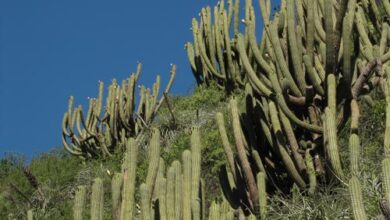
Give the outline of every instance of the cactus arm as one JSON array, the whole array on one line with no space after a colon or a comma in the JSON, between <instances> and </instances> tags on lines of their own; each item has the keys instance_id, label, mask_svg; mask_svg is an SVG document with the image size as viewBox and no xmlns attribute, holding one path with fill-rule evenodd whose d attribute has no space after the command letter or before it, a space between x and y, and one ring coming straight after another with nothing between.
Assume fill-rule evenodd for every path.
<instances>
[{"instance_id":1,"label":"cactus arm","mask_svg":"<svg viewBox=\"0 0 390 220\"><path fill-rule=\"evenodd\" d=\"M300 52L299 51L298 46L299 42L298 42L296 34L295 13L295 2L294 0L290 0L288 1L287 2L287 21L288 41L289 47L291 54L290 53L292 59L293 67L298 86L302 95L305 95L306 89L305 74L302 67L302 56ZM299 3L297 6L299 16L298 17L298 18L303 19L303 11L301 15L299 12Z\"/></svg>"},{"instance_id":2,"label":"cactus arm","mask_svg":"<svg viewBox=\"0 0 390 220\"><path fill-rule=\"evenodd\" d=\"M251 65L246 53L244 44L243 40L243 36L240 34L238 34L237 37L237 48L239 52L240 56L241 59L246 70L247 71L251 81L256 85L256 87L264 96L269 97L272 93L262 81L257 78L256 74Z\"/></svg>"},{"instance_id":3,"label":"cactus arm","mask_svg":"<svg viewBox=\"0 0 390 220\"><path fill-rule=\"evenodd\" d=\"M267 202L266 183L266 176L264 172L259 172L257 175L257 185L259 196L259 215L262 220L266 219L267 206Z\"/></svg>"},{"instance_id":4,"label":"cactus arm","mask_svg":"<svg viewBox=\"0 0 390 220\"><path fill-rule=\"evenodd\" d=\"M325 149L330 161L331 165L332 168L335 173L335 175L339 177L343 177L344 175L342 170L337 141L337 131L334 112L328 108L326 108L325 111L325 117L326 123L323 123L327 126L324 126L324 130L326 134L326 139L324 139L324 143Z\"/></svg>"},{"instance_id":5,"label":"cactus arm","mask_svg":"<svg viewBox=\"0 0 390 220\"><path fill-rule=\"evenodd\" d=\"M246 183L249 190L250 199L251 199L253 207L257 207L258 199L258 192L257 190L255 178L249 163L243 141L241 131L238 108L237 107L237 102L235 99L231 99L230 101L231 115L232 113L233 128L236 146L237 151L240 164L241 165L243 174L244 174Z\"/></svg>"},{"instance_id":6,"label":"cactus arm","mask_svg":"<svg viewBox=\"0 0 390 220\"><path fill-rule=\"evenodd\" d=\"M290 156L285 148L285 146L281 125L279 120L278 113L275 103L271 101L272 102L269 102L270 111L270 115L272 124L273 131L276 136L276 143L278 151L280 155L288 173L292 178L299 186L299 187L303 188L307 187L305 182L300 175L295 166Z\"/></svg>"},{"instance_id":7,"label":"cactus arm","mask_svg":"<svg viewBox=\"0 0 390 220\"><path fill-rule=\"evenodd\" d=\"M229 141L228 138L225 126L223 114L219 112L216 114L216 118L218 126L218 127L222 142L225 154L230 170L235 178L236 178L236 171L234 157L233 151Z\"/></svg>"},{"instance_id":8,"label":"cactus arm","mask_svg":"<svg viewBox=\"0 0 390 220\"><path fill-rule=\"evenodd\" d=\"M302 173L306 170L305 162L302 156L298 151L299 151L299 146L292 126L290 122L283 112L279 110L280 120L282 122L282 126L290 146L296 167L297 167L299 172Z\"/></svg>"}]
</instances>

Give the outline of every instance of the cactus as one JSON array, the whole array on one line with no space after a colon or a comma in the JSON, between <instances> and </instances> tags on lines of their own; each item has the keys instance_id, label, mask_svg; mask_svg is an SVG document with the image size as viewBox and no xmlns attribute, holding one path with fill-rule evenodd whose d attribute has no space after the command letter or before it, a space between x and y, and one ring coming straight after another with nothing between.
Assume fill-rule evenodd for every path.
<instances>
[{"instance_id":1,"label":"cactus","mask_svg":"<svg viewBox=\"0 0 390 220\"><path fill-rule=\"evenodd\" d=\"M158 110L164 101L164 95L159 99L160 78L158 76L152 90L141 87L139 104L135 103L135 88L141 72L141 66L139 63L136 73L134 73L128 78L122 81L121 85L114 79L108 89L108 95L106 99L106 105L102 115L103 103L103 93L104 87L103 82L99 82L99 88L98 97L89 99L89 108L85 117L82 107L79 106L73 109L74 97L69 97L68 111L64 114L62 126L62 139L64 147L72 154L84 158L93 158L101 156L105 157L111 156L116 147L125 146L124 140L131 137L136 138L138 143L144 139L144 130L149 127L155 116ZM169 92L176 74L176 66L172 64L171 76L164 93ZM139 107L135 109L136 104Z\"/></svg>"},{"instance_id":2,"label":"cactus","mask_svg":"<svg viewBox=\"0 0 390 220\"><path fill-rule=\"evenodd\" d=\"M259 215L262 220L266 219L267 200L266 186L265 173L261 172L260 171L257 175L257 184L259 195Z\"/></svg>"},{"instance_id":3,"label":"cactus","mask_svg":"<svg viewBox=\"0 0 390 220\"><path fill-rule=\"evenodd\" d=\"M159 168L160 158L160 134L159 130L155 128L154 130L153 128L151 140L149 146L149 154L148 158L151 158L149 159L149 163L148 170L146 180L146 185L148 189L149 194L147 199L151 202L151 199L154 187L154 183L156 182L157 173Z\"/></svg>"},{"instance_id":4,"label":"cactus","mask_svg":"<svg viewBox=\"0 0 390 220\"><path fill-rule=\"evenodd\" d=\"M351 171L356 174L359 154L359 137L356 132L358 115L357 102L358 98L367 94L385 77L378 69L383 66L390 73L390 53L388 39L389 27L381 13L389 11L389 4L384 0L382 5L374 1L362 5L359 1L332 1L326 4L321 1L281 1L282 6L270 20L270 1L259 1L263 24L262 37L260 43L256 38L256 14L251 0L245 0L245 9L239 9L241 1L230 1L228 7L221 1L212 14L210 7L203 8L199 19L193 19L192 29L194 37L193 43L187 43L186 47L193 71L198 83L208 85L214 81L229 94L236 89L245 91L246 108L231 119L236 126L234 134L236 140L237 158L232 153L222 114L217 113L217 121L228 165L235 179L239 179L235 166L242 171L245 181L245 187L252 203L255 190L252 166L265 171L276 164L276 170L281 170L280 176L287 174L302 190L309 184L311 193L315 192L317 177L323 175L324 170L319 166L325 162L330 168L325 177L329 179L335 176L342 182L346 179L343 163L340 158L337 133L347 124L348 119L352 117L350 145ZM244 28L239 27L238 17L240 10L245 12ZM385 155L390 151L390 135L385 135ZM250 118L250 125L236 123L241 116ZM261 133L254 135L249 133L261 127ZM325 150L327 160L323 162L320 156ZM286 186L273 182L279 189Z\"/></svg>"},{"instance_id":5,"label":"cactus","mask_svg":"<svg viewBox=\"0 0 390 220\"><path fill-rule=\"evenodd\" d=\"M358 179L355 176L351 178L349 182L349 190L351 198L353 214L354 215L354 219L359 220L363 220L367 219L366 214L364 208L362 195L361 188L360 184Z\"/></svg>"},{"instance_id":6,"label":"cactus","mask_svg":"<svg viewBox=\"0 0 390 220\"><path fill-rule=\"evenodd\" d=\"M191 151L187 150L185 150L182 155L183 169L183 174L182 180L183 178L182 189L182 201L183 219L191 219L191 184L191 178L192 180L191 173Z\"/></svg>"},{"instance_id":7,"label":"cactus","mask_svg":"<svg viewBox=\"0 0 390 220\"><path fill-rule=\"evenodd\" d=\"M382 161L382 172L383 184L384 198L388 201L390 201L390 158L387 158Z\"/></svg>"},{"instance_id":8,"label":"cactus","mask_svg":"<svg viewBox=\"0 0 390 220\"><path fill-rule=\"evenodd\" d=\"M191 197L192 215L195 216L194 219L200 219L201 211L199 195L200 189L200 184L201 162L201 142L200 138L199 129L198 127L192 127L191 142Z\"/></svg>"},{"instance_id":9,"label":"cactus","mask_svg":"<svg viewBox=\"0 0 390 220\"><path fill-rule=\"evenodd\" d=\"M123 174L121 173L115 173L112 178L111 184L112 200L112 205L113 219L119 219L120 215L120 206L121 192L123 181Z\"/></svg>"},{"instance_id":10,"label":"cactus","mask_svg":"<svg viewBox=\"0 0 390 220\"><path fill-rule=\"evenodd\" d=\"M104 197L103 182L101 178L95 178L92 186L91 203L91 210L90 212L91 220L103 220L104 206L103 202Z\"/></svg>"},{"instance_id":11,"label":"cactus","mask_svg":"<svg viewBox=\"0 0 390 220\"><path fill-rule=\"evenodd\" d=\"M140 186L141 204L141 214L142 218L140 219L146 220L150 220L151 218L151 212L149 198L149 193L150 195L149 189L147 185L148 184L142 183Z\"/></svg>"},{"instance_id":12,"label":"cactus","mask_svg":"<svg viewBox=\"0 0 390 220\"><path fill-rule=\"evenodd\" d=\"M166 194L166 200L167 214L167 218L170 219L175 219L175 176L175 169L173 165L169 167L167 172L167 176L166 187L167 185Z\"/></svg>"},{"instance_id":13,"label":"cactus","mask_svg":"<svg viewBox=\"0 0 390 220\"><path fill-rule=\"evenodd\" d=\"M134 214L134 198L135 188L136 174L136 170L138 151L138 146L133 138L130 138L126 145L126 152L124 158L123 165L122 163L123 181L122 198L121 207L120 212L121 210L121 219L132 219Z\"/></svg>"},{"instance_id":14,"label":"cactus","mask_svg":"<svg viewBox=\"0 0 390 220\"><path fill-rule=\"evenodd\" d=\"M219 204L214 201L211 204L209 214L209 218L207 219L212 220L219 220L220 218L220 208Z\"/></svg>"},{"instance_id":15,"label":"cactus","mask_svg":"<svg viewBox=\"0 0 390 220\"><path fill-rule=\"evenodd\" d=\"M73 215L73 219L76 220L82 220L84 219L84 215L86 196L86 190L85 186L78 186L76 190L75 198L74 200Z\"/></svg>"},{"instance_id":16,"label":"cactus","mask_svg":"<svg viewBox=\"0 0 390 220\"><path fill-rule=\"evenodd\" d=\"M27 220L33 220L33 209L32 211L31 209L27 211Z\"/></svg>"}]
</instances>

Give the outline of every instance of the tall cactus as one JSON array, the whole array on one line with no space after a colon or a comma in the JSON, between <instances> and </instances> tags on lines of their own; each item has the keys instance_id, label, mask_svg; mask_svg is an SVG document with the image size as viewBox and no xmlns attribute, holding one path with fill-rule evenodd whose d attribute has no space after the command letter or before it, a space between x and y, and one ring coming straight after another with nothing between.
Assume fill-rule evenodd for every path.
<instances>
[{"instance_id":1,"label":"tall cactus","mask_svg":"<svg viewBox=\"0 0 390 220\"><path fill-rule=\"evenodd\" d=\"M91 220L103 220L104 206L104 195L103 182L101 178L95 178L92 186L91 205L91 210L90 212Z\"/></svg>"},{"instance_id":2,"label":"tall cactus","mask_svg":"<svg viewBox=\"0 0 390 220\"><path fill-rule=\"evenodd\" d=\"M123 171L123 187L122 191L121 214L121 219L132 219L134 215L134 198L136 179L136 170L138 151L138 146L133 138L130 138L126 145L126 151L123 162L122 167Z\"/></svg>"},{"instance_id":3,"label":"tall cactus","mask_svg":"<svg viewBox=\"0 0 390 220\"><path fill-rule=\"evenodd\" d=\"M185 150L182 155L183 167L183 174L182 197L182 201L183 219L191 219L192 214L191 213L191 184L192 177L191 174L191 164L192 166L191 157L191 151L187 150Z\"/></svg>"},{"instance_id":4,"label":"tall cactus","mask_svg":"<svg viewBox=\"0 0 390 220\"><path fill-rule=\"evenodd\" d=\"M85 207L86 195L86 190L85 186L78 186L76 190L76 192L74 200L73 215L73 219L76 220L83 220L84 218Z\"/></svg>"},{"instance_id":5,"label":"tall cactus","mask_svg":"<svg viewBox=\"0 0 390 220\"><path fill-rule=\"evenodd\" d=\"M363 220L367 219L366 213L365 213L362 195L361 187L358 179L355 176L351 178L349 182L349 190L351 197L352 207L354 218L356 220Z\"/></svg>"}]
</instances>

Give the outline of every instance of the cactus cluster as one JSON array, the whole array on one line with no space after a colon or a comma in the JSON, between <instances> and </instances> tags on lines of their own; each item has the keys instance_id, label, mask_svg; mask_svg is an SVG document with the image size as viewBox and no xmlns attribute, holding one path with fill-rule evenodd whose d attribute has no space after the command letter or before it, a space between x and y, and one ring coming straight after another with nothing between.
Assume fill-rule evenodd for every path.
<instances>
[{"instance_id":1,"label":"cactus cluster","mask_svg":"<svg viewBox=\"0 0 390 220\"><path fill-rule=\"evenodd\" d=\"M189 60L197 82L207 84L214 81L229 93L236 89L245 91L244 107L240 110L234 100L230 104L237 156L230 152L220 117L218 121L231 174L237 182L241 179L245 181L246 193L240 194L240 202L246 201L254 212L258 199L255 176L258 171L265 172L267 181L275 189L289 188L294 183L302 189L314 193L320 175L324 181L334 178L343 181L347 179L340 156L337 134L351 117L360 98L366 96L386 78L384 72L390 65L390 48L389 5L387 0L376 1L360 0L338 1L310 0L282 0L279 11L271 16L271 0L259 0L262 21L264 25L260 42L256 38L256 24L255 7L251 0L245 0L243 34L239 25L240 1L228 0L227 5L222 1L212 9L208 7L202 9L199 20L193 19L192 29L194 37L193 43L186 43ZM357 134L351 134L351 153L352 165L356 169L359 140Z\"/></svg>"},{"instance_id":2,"label":"cactus cluster","mask_svg":"<svg viewBox=\"0 0 390 220\"><path fill-rule=\"evenodd\" d=\"M141 64L139 64L135 73L132 73L130 77L122 81L121 85L114 79L108 89L108 95L103 109L103 99L104 87L103 82L99 82L99 92L97 98L90 98L87 114L85 116L82 106L73 107L74 99L72 95L69 99L68 110L63 116L62 129L62 137L64 148L72 154L85 158L91 158L99 156L111 156L112 152L119 146L125 146L124 140L133 137L140 141L143 136L144 130L148 128L164 100L164 95L159 100L160 84L160 77L158 76L151 90L142 86L139 92L140 96L138 104L136 103L137 83L141 73ZM176 66L172 65L169 81L163 93L168 93L172 85L176 72Z\"/></svg>"},{"instance_id":3,"label":"cactus cluster","mask_svg":"<svg viewBox=\"0 0 390 220\"><path fill-rule=\"evenodd\" d=\"M205 211L205 200L202 194L201 165L200 161L201 155L200 133L198 127L193 127L191 137L191 146L190 150L184 150L182 154L182 162L176 160L166 169L165 162L160 156L160 133L158 129L153 129L152 135L149 146L149 163L147 176L145 182L136 187L136 178L138 147L134 138L129 138L126 145L126 151L122 166L122 172L113 174L111 184L112 206L112 215L113 219L132 219L136 218L148 220L149 219L204 219ZM90 213L90 218L96 220L101 220L104 212L103 203L103 186L101 178L96 178L92 186ZM84 219L85 214L86 186L79 186L76 191L74 202L74 220ZM136 206L135 195L139 189L140 199L140 204ZM139 212L135 212L137 207L140 208Z\"/></svg>"}]
</instances>

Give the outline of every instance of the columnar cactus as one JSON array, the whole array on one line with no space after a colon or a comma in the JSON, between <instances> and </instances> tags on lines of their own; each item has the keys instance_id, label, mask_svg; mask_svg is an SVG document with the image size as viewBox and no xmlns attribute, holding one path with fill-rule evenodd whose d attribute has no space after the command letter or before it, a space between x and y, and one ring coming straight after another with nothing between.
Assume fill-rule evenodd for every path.
<instances>
[{"instance_id":1,"label":"columnar cactus","mask_svg":"<svg viewBox=\"0 0 390 220\"><path fill-rule=\"evenodd\" d=\"M121 219L132 219L134 215L134 198L136 179L136 171L138 151L138 146L133 138L131 138L127 141L126 148L126 152L124 156L124 160L122 166L123 178L122 199L120 213Z\"/></svg>"},{"instance_id":2,"label":"columnar cactus","mask_svg":"<svg viewBox=\"0 0 390 220\"><path fill-rule=\"evenodd\" d=\"M76 192L74 200L73 215L73 219L76 220L83 220L84 218L85 205L86 197L86 190L85 186L78 186L76 190Z\"/></svg>"},{"instance_id":3,"label":"columnar cactus","mask_svg":"<svg viewBox=\"0 0 390 220\"><path fill-rule=\"evenodd\" d=\"M367 218L364 207L361 188L359 181L356 176L355 176L351 178L349 182L349 190L351 197L352 206L353 214L355 220L363 220L367 219Z\"/></svg>"},{"instance_id":4,"label":"columnar cactus","mask_svg":"<svg viewBox=\"0 0 390 220\"><path fill-rule=\"evenodd\" d=\"M112 178L111 185L112 204L113 220L119 219L120 215L120 207L121 197L123 182L123 173L115 173Z\"/></svg>"},{"instance_id":5,"label":"columnar cactus","mask_svg":"<svg viewBox=\"0 0 390 220\"><path fill-rule=\"evenodd\" d=\"M103 182L101 178L95 178L92 186L91 203L90 219L93 220L103 220L104 206L104 197Z\"/></svg>"},{"instance_id":6,"label":"columnar cactus","mask_svg":"<svg viewBox=\"0 0 390 220\"><path fill-rule=\"evenodd\" d=\"M121 85L114 79L108 89L108 94L105 107L103 109L103 93L104 87L103 82L99 82L99 89L98 98L89 98L89 106L87 114L84 116L82 106L73 108L74 97L69 97L68 111L64 114L62 126L62 139L64 147L72 154L84 158L92 158L100 156L106 157L111 155L117 146L126 146L124 140L131 137L136 138L137 142L142 141L144 132L150 125L158 110L164 101L164 96L158 99L160 88L160 77L158 76L151 90L141 86L139 104L135 102L137 82L141 72L141 66L139 63L136 73L134 73L128 78L122 81ZM176 74L176 66L172 64L170 79L164 92L165 93L169 92ZM135 109L136 105L139 108Z\"/></svg>"}]
</instances>

